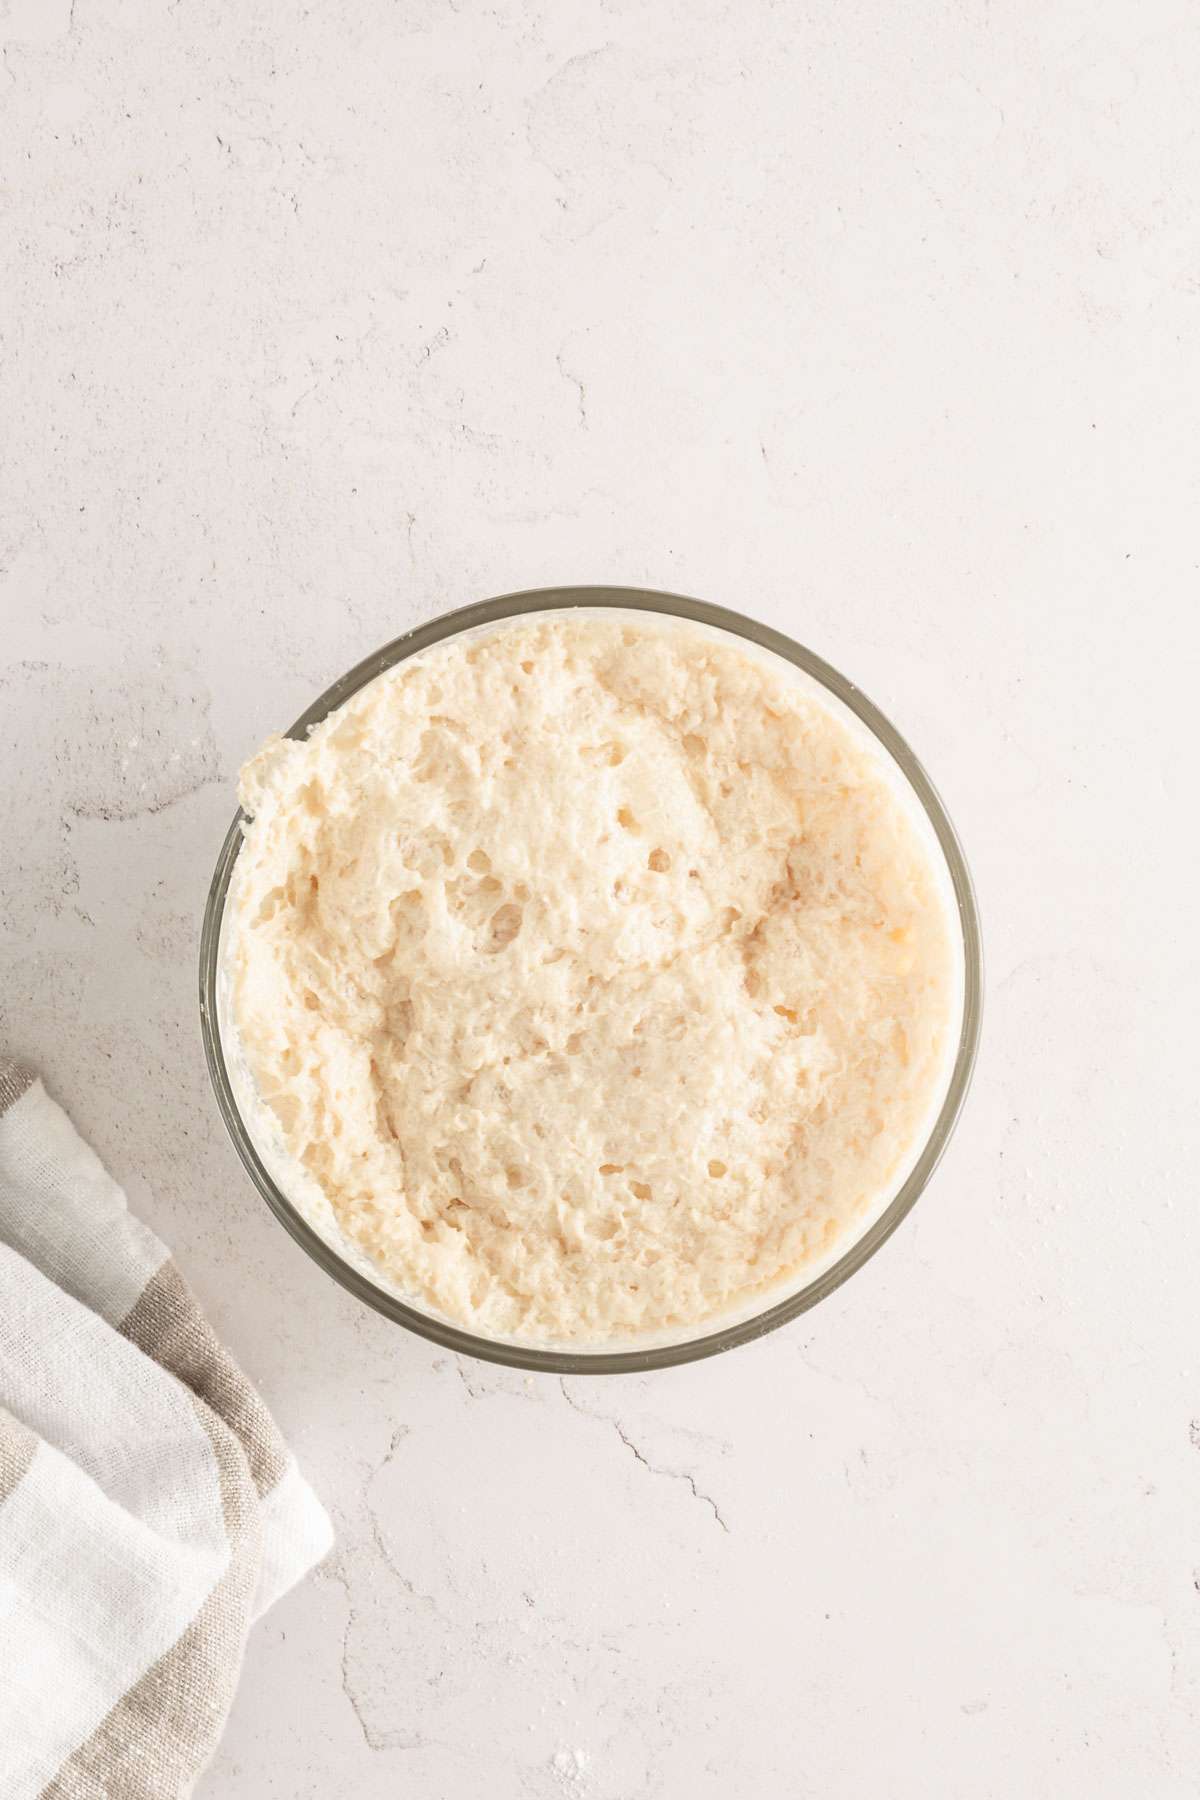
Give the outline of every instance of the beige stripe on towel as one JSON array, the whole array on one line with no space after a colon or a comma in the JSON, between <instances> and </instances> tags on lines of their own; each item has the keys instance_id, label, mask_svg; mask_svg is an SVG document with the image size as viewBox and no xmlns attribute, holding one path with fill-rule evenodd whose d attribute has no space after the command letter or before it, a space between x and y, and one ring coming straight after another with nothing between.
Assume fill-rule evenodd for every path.
<instances>
[{"instance_id":1,"label":"beige stripe on towel","mask_svg":"<svg viewBox=\"0 0 1200 1800\"><path fill-rule=\"evenodd\" d=\"M31 1072L9 1060L0 1057L0 1115L20 1098L33 1083L34 1077Z\"/></svg>"},{"instance_id":2,"label":"beige stripe on towel","mask_svg":"<svg viewBox=\"0 0 1200 1800\"><path fill-rule=\"evenodd\" d=\"M168 1259L152 1277L120 1329L129 1340L186 1385L222 1419L238 1438L260 1497L273 1489L288 1466L288 1453L264 1403L218 1341L173 1261Z\"/></svg>"},{"instance_id":3,"label":"beige stripe on towel","mask_svg":"<svg viewBox=\"0 0 1200 1800\"><path fill-rule=\"evenodd\" d=\"M124 1695L88 1740L63 1765L41 1800L153 1800L185 1794L217 1744L237 1685L258 1569L259 1523L257 1495L240 1448L232 1432L198 1399L194 1408L214 1450L231 1557L227 1571L177 1643Z\"/></svg>"}]
</instances>

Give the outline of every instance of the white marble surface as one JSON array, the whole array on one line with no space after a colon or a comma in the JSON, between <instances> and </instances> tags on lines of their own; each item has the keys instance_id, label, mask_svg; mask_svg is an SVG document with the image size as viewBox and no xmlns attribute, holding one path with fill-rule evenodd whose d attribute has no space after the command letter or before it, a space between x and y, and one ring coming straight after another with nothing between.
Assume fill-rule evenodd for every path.
<instances>
[{"instance_id":1,"label":"white marble surface","mask_svg":"<svg viewBox=\"0 0 1200 1800\"><path fill-rule=\"evenodd\" d=\"M1187 3L766 4L766 0L616 0L592 6L472 0L0 0L0 997L3 1041L38 1065L177 1255L287 1429L339 1526L337 1557L255 1631L234 1716L201 1800L634 1800L1190 1796L1200 1791L1200 1234L1195 1181L1197 525L1199 18ZM515 587L571 580L648 582L751 610L826 653L891 711L938 778L973 859L986 920L990 1003L975 1094L950 1156L908 1225L850 1286L790 1330L714 1363L644 1379L531 1381L444 1357L354 1305L289 1243L246 1184L209 1100L196 1020L196 927L241 757L359 655L435 610Z\"/></svg>"}]
</instances>

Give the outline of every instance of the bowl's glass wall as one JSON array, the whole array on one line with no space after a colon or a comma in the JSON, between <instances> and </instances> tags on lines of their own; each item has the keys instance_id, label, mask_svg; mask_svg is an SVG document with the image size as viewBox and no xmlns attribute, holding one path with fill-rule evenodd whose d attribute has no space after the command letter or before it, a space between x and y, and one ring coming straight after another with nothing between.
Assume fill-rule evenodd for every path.
<instances>
[{"instance_id":1,"label":"bowl's glass wall","mask_svg":"<svg viewBox=\"0 0 1200 1800\"><path fill-rule=\"evenodd\" d=\"M978 1042L982 986L981 946L976 902L962 851L942 803L920 764L891 724L855 686L817 656L766 626L705 602L648 590L609 588L559 588L511 594L441 616L381 648L333 684L288 731L298 739L384 670L449 636L527 614L568 608L619 609L665 614L730 633L800 669L849 710L894 762L927 819L945 862L962 936L962 1010L958 1039L942 1102L928 1135L891 1200L827 1266L806 1272L774 1301L758 1296L752 1306L691 1336L612 1347L562 1349L480 1337L402 1298L341 1255L300 1213L271 1174L238 1105L222 1025L221 993L222 935L228 891L242 837L243 814L237 814L223 845L208 897L201 937L200 1008L206 1055L219 1109L250 1177L287 1230L327 1272L364 1302L423 1336L456 1351L512 1366L563 1373L600 1373L650 1369L700 1358L756 1338L818 1303L866 1261L900 1223L928 1181L948 1142L968 1088Z\"/></svg>"}]
</instances>

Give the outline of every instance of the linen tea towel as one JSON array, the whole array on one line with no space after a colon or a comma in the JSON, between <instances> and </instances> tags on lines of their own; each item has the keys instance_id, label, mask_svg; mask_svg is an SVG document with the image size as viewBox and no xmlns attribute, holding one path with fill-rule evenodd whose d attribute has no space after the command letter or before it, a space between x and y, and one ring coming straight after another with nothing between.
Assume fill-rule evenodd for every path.
<instances>
[{"instance_id":1,"label":"linen tea towel","mask_svg":"<svg viewBox=\"0 0 1200 1800\"><path fill-rule=\"evenodd\" d=\"M217 1743L235 1690L250 1623L324 1555L332 1540L329 1524L257 1394L220 1346L163 1245L128 1210L124 1196L38 1080L0 1059L0 1792L6 1800L171 1800L188 1794Z\"/></svg>"}]
</instances>

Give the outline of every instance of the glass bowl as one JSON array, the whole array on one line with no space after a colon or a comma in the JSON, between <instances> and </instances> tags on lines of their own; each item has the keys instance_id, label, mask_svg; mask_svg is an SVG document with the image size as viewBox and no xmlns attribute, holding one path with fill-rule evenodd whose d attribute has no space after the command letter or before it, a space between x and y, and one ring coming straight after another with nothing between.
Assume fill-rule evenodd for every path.
<instances>
[{"instance_id":1,"label":"glass bowl","mask_svg":"<svg viewBox=\"0 0 1200 1800\"><path fill-rule=\"evenodd\" d=\"M219 1110L249 1176L284 1228L328 1274L364 1303L421 1336L452 1351L512 1367L570 1375L645 1371L700 1359L753 1340L802 1314L834 1291L878 1250L909 1212L943 1154L963 1104L975 1061L981 1020L982 958L978 911L969 873L954 828L928 776L899 733L859 689L822 659L771 628L716 605L671 594L641 589L570 587L526 591L491 599L442 615L383 646L337 680L294 723L286 735L298 739L383 671L448 637L517 616L564 609L619 609L669 615L723 631L791 663L842 704L882 747L922 809L944 858L962 934L962 1020L944 1095L930 1130L904 1180L882 1210L831 1262L773 1301L723 1321L709 1321L690 1338L589 1348L561 1348L479 1336L402 1297L351 1263L306 1220L269 1173L238 1105L222 1039L219 999L222 925L229 886L242 840L243 813L238 812L225 838L208 895L201 935L199 981L201 1022L207 1062Z\"/></svg>"}]
</instances>

